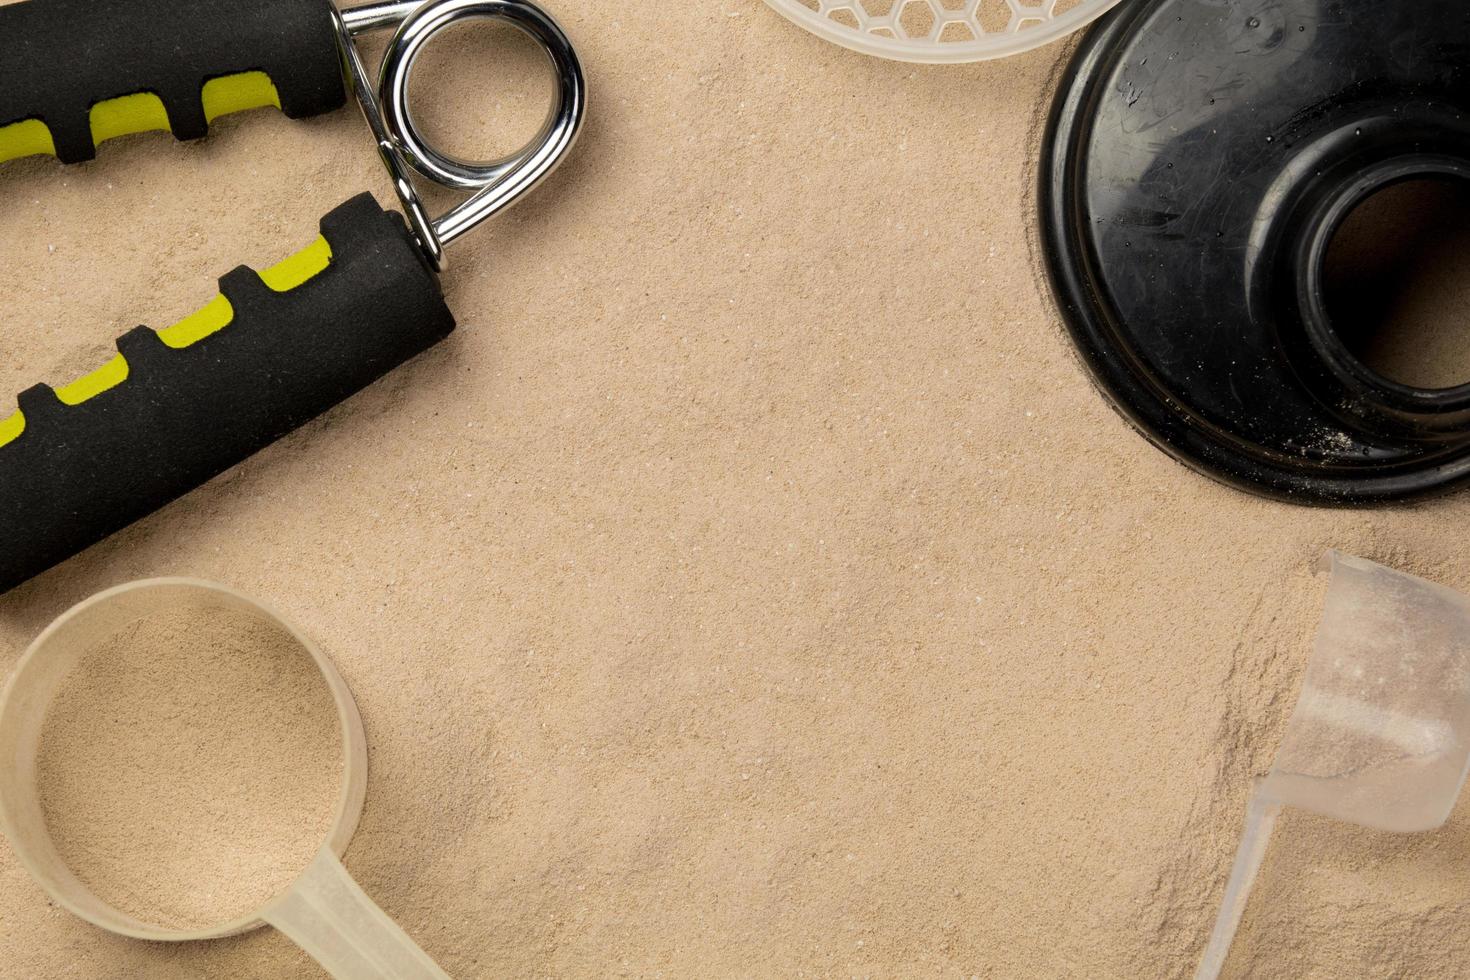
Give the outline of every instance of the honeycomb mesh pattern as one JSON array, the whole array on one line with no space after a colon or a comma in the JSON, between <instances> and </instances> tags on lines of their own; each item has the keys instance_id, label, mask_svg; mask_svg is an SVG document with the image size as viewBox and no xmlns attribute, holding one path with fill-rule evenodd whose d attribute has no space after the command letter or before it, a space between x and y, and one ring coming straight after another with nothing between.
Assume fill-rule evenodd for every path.
<instances>
[{"instance_id":1,"label":"honeycomb mesh pattern","mask_svg":"<svg viewBox=\"0 0 1470 980\"><path fill-rule=\"evenodd\" d=\"M867 53L913 61L968 61L1001 56L1036 47L1078 28L1106 10L1119 0L766 0L777 11L823 37Z\"/></svg>"}]
</instances>

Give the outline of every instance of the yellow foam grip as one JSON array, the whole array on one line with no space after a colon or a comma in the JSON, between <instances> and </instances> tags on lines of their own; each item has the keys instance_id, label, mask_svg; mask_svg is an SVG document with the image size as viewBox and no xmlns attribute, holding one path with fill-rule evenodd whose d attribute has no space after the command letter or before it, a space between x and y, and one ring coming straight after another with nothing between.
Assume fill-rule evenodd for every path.
<instances>
[{"instance_id":1,"label":"yellow foam grip","mask_svg":"<svg viewBox=\"0 0 1470 980\"><path fill-rule=\"evenodd\" d=\"M324 236L319 235L310 245L259 273L261 279L275 292L286 292L296 288L313 278L329 266L332 256L331 246Z\"/></svg>"},{"instance_id":2,"label":"yellow foam grip","mask_svg":"<svg viewBox=\"0 0 1470 980\"><path fill-rule=\"evenodd\" d=\"M45 123L38 119L30 119L0 127L0 162L33 155L56 155L55 146L49 129Z\"/></svg>"},{"instance_id":3,"label":"yellow foam grip","mask_svg":"<svg viewBox=\"0 0 1470 980\"><path fill-rule=\"evenodd\" d=\"M170 129L170 125L166 109L158 95L146 92L140 92L98 102L91 107L89 118L94 146L110 139L132 134Z\"/></svg>"},{"instance_id":4,"label":"yellow foam grip","mask_svg":"<svg viewBox=\"0 0 1470 980\"><path fill-rule=\"evenodd\" d=\"M7 444L20 436L25 428L25 419L23 413L17 410L8 417L0 421L0 446Z\"/></svg>"},{"instance_id":5,"label":"yellow foam grip","mask_svg":"<svg viewBox=\"0 0 1470 980\"><path fill-rule=\"evenodd\" d=\"M321 235L308 246L258 274L263 282L275 292L287 292L302 285L330 266L332 254L330 243ZM167 328L158 331L161 340L171 348L182 349L226 327L233 319L233 308L226 297L217 294L207 305ZM124 382L130 373L124 355L117 354L102 367L56 390L57 397L66 405L77 405ZM17 411L0 421L0 448L17 439L25 431L25 418L23 412Z\"/></svg>"},{"instance_id":6,"label":"yellow foam grip","mask_svg":"<svg viewBox=\"0 0 1470 980\"><path fill-rule=\"evenodd\" d=\"M201 95L203 109L207 122L211 123L217 118L232 113L270 106L281 109L279 94L270 78L265 72L253 71L212 79L204 84Z\"/></svg>"},{"instance_id":7,"label":"yellow foam grip","mask_svg":"<svg viewBox=\"0 0 1470 980\"><path fill-rule=\"evenodd\" d=\"M147 91L98 102L91 107L89 118L94 146L113 138L138 133L171 129L167 112L158 96ZM201 90L201 102L206 121L211 123L222 115L269 106L280 108L279 94L269 76L263 72L250 71L208 80ZM55 155L54 141L47 125L40 119L29 119L0 127L0 163L32 155Z\"/></svg>"},{"instance_id":8,"label":"yellow foam grip","mask_svg":"<svg viewBox=\"0 0 1470 980\"><path fill-rule=\"evenodd\" d=\"M158 334L165 344L172 348L181 349L189 346L227 326L233 320L233 307L223 295L216 295L208 304L169 327L159 330Z\"/></svg>"},{"instance_id":9,"label":"yellow foam grip","mask_svg":"<svg viewBox=\"0 0 1470 980\"><path fill-rule=\"evenodd\" d=\"M56 390L57 397L66 405L77 405L98 394L111 388L125 380L128 375L128 364L123 355L117 354L104 366Z\"/></svg>"}]
</instances>

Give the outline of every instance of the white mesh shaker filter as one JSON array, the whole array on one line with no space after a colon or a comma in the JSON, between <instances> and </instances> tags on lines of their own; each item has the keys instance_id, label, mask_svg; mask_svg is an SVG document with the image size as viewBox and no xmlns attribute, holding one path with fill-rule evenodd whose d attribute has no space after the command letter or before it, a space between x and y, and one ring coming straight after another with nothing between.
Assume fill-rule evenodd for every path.
<instances>
[{"instance_id":1,"label":"white mesh shaker filter","mask_svg":"<svg viewBox=\"0 0 1470 980\"><path fill-rule=\"evenodd\" d=\"M1034 49L1077 30L1113 7L1120 0L765 0L777 12L820 37L859 52L895 60L924 63L962 63L999 58Z\"/></svg>"}]
</instances>

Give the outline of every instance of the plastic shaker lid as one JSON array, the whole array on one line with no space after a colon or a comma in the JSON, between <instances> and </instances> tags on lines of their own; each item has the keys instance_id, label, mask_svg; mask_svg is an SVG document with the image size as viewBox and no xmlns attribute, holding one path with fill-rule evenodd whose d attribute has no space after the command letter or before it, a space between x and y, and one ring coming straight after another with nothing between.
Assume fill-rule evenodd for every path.
<instances>
[{"instance_id":1,"label":"plastic shaker lid","mask_svg":"<svg viewBox=\"0 0 1470 980\"><path fill-rule=\"evenodd\" d=\"M1452 217L1470 181L1470 6L1463 0L1384 3L1379 0L1130 0L1083 39L1061 81L1039 163L1042 247L1058 306L1085 366L1109 402L1159 448L1202 473L1251 492L1295 502L1340 505L1398 500L1470 485L1470 382L1441 388L1395 380L1360 358L1361 344L1390 308L1373 287L1375 265L1422 254L1405 239L1451 241L1424 217L1432 206ZM1416 231L1404 236L1380 217L1348 233L1360 206L1382 205L1381 192L1416 189L1419 205L1399 197L1389 215ZM1364 261L1334 262L1341 230L1346 240L1371 241Z\"/></svg>"},{"instance_id":2,"label":"plastic shaker lid","mask_svg":"<svg viewBox=\"0 0 1470 980\"><path fill-rule=\"evenodd\" d=\"M1120 0L765 0L777 12L822 38L863 53L901 61L928 63L962 63L999 58L1034 49L1077 30L1113 7Z\"/></svg>"}]
</instances>

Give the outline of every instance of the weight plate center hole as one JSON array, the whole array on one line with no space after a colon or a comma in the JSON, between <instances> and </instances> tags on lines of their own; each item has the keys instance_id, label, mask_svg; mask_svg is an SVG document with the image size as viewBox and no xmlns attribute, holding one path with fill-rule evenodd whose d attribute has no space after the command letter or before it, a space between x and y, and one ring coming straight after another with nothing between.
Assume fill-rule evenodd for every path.
<instances>
[{"instance_id":1,"label":"weight plate center hole","mask_svg":"<svg viewBox=\"0 0 1470 980\"><path fill-rule=\"evenodd\" d=\"M1322 299L1333 328L1348 350L1363 364L1381 377L1419 389L1446 389L1470 382L1470 181L1446 174L1405 179L1375 192L1357 204L1340 223L1328 245L1322 265Z\"/></svg>"}]
</instances>

